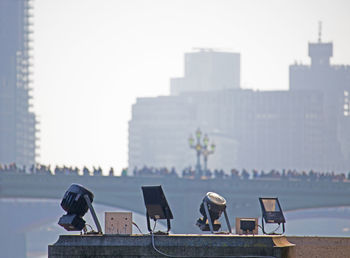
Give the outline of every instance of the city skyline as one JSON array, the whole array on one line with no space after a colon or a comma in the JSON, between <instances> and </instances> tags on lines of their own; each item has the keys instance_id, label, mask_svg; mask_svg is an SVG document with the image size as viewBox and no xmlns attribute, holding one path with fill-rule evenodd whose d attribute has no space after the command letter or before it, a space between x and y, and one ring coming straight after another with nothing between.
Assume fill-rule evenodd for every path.
<instances>
[{"instance_id":1,"label":"city skyline","mask_svg":"<svg viewBox=\"0 0 350 258\"><path fill-rule=\"evenodd\" d=\"M307 41L317 41L317 22L323 20L323 41L333 41L335 50L332 63L350 64L350 52L348 48L350 41L349 30L350 22L345 10L350 5L345 1L335 1L329 8L330 1L309 1L306 5L301 1L269 1L262 3L255 1L189 1L132 1L126 2L98 1L48 1L36 0L35 5L35 28L34 37L35 55L34 108L41 121L41 157L38 161L45 164L102 166L105 171L112 165L118 174L121 168L127 166L127 124L131 117L131 106L138 97L149 97L170 94L170 78L183 76L183 54L195 47L211 47L240 53L242 65L241 78L241 87L263 90L288 90L288 66L296 60L307 64Z\"/></svg>"}]
</instances>

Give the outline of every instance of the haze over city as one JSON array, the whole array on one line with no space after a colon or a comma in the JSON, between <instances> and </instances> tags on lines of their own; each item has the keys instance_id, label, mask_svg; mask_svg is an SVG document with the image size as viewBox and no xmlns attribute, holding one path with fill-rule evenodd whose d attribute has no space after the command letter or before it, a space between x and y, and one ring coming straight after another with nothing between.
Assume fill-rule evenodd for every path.
<instances>
[{"instance_id":1,"label":"haze over city","mask_svg":"<svg viewBox=\"0 0 350 258\"><path fill-rule=\"evenodd\" d=\"M84 258L87 254L100 257L101 253L127 252L126 256L154 257L155 252L164 255L156 247L183 258L203 254L207 257L224 257L228 254L247 257L283 257L287 250L294 251L293 257L343 257L350 252L350 52L350 3L346 0L294 0L117 0L0 0L0 218L0 227L5 234L0 234L0 256L15 258L70 257L81 251Z\"/></svg>"},{"instance_id":2,"label":"haze over city","mask_svg":"<svg viewBox=\"0 0 350 258\"><path fill-rule=\"evenodd\" d=\"M259 90L288 89L288 66L296 62L310 63L307 54L307 42L318 40L318 22L322 20L322 40L326 42L331 41L335 44L332 63L350 64L350 19L348 12L350 5L348 1L159 1L68 1L36 0L34 12L34 100L34 109L40 120L40 163L79 166L101 166L105 171L112 165L119 174L122 167L127 167L128 122L131 118L131 107L137 97L169 95L169 78L183 76L184 62L183 55L197 47L207 47L224 51L237 52L241 54L241 87Z\"/></svg>"}]
</instances>

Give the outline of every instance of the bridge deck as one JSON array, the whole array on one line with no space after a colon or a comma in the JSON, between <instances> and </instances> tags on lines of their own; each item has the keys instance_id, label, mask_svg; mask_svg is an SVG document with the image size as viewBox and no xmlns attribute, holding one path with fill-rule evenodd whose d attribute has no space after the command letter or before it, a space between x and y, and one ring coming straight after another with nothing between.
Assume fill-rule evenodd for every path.
<instances>
[{"instance_id":1,"label":"bridge deck","mask_svg":"<svg viewBox=\"0 0 350 258\"><path fill-rule=\"evenodd\" d=\"M80 183L93 191L95 196L94 202L137 212L144 213L145 209L141 189L141 185L162 185L167 199L174 216L172 223L172 230L176 233L201 233L194 224L200 215L199 206L207 191L219 192L227 201L228 213L232 226L236 217L258 217L260 213L258 197L278 196L283 210L293 210L309 208L350 206L350 184L341 182L321 182L274 180L239 180L225 179L195 180L178 178L124 177L90 176L65 176L35 175L0 173L0 198L10 197L31 198L50 198L61 199L71 183Z\"/></svg>"}]
</instances>

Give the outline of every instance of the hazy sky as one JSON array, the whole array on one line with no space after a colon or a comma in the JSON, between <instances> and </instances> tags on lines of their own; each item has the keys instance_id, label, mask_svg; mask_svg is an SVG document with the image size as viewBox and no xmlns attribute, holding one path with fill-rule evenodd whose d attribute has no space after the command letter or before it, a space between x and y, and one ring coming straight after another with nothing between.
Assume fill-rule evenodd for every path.
<instances>
[{"instance_id":1,"label":"hazy sky","mask_svg":"<svg viewBox=\"0 0 350 258\"><path fill-rule=\"evenodd\" d=\"M206 47L241 53L241 87L265 90L288 88L288 66L296 60L309 63L307 56L307 42L317 40L318 26L319 19L323 22L323 41L334 41L334 54L333 63L350 64L350 1L344 0L154 0L35 0L34 38L35 42L34 107L41 122L40 162L45 164L102 166L105 170L112 165L118 173L121 168L127 166L128 122L131 117L131 105L135 102L137 97L165 95L169 94L169 78L183 76L183 54L197 47Z\"/></svg>"}]
</instances>

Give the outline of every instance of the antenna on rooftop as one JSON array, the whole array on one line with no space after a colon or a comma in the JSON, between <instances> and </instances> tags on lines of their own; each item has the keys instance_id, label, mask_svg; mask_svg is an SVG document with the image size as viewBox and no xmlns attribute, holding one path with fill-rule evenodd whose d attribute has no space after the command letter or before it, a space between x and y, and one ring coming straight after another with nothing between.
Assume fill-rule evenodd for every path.
<instances>
[{"instance_id":1,"label":"antenna on rooftop","mask_svg":"<svg viewBox=\"0 0 350 258\"><path fill-rule=\"evenodd\" d=\"M321 43L322 29L322 21L319 21L318 24L318 42Z\"/></svg>"}]
</instances>

